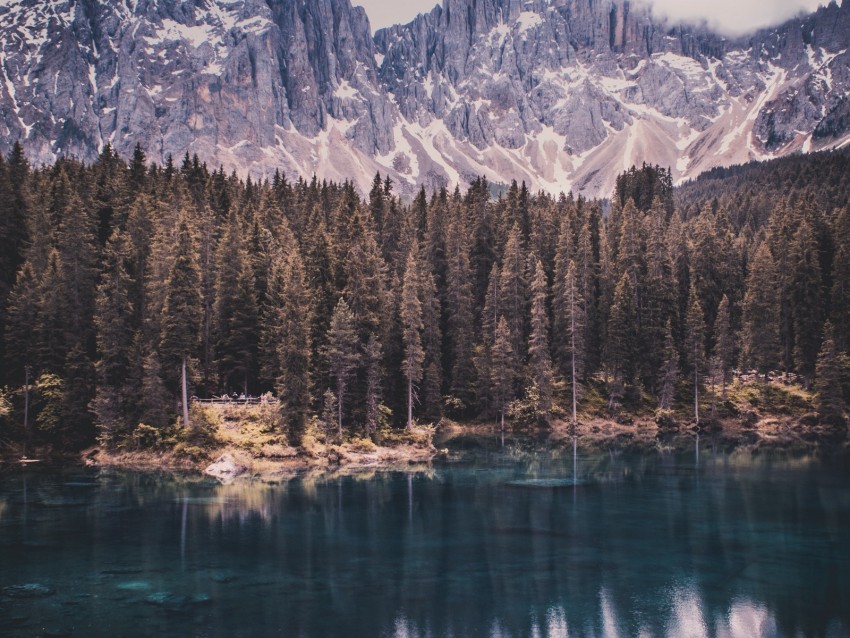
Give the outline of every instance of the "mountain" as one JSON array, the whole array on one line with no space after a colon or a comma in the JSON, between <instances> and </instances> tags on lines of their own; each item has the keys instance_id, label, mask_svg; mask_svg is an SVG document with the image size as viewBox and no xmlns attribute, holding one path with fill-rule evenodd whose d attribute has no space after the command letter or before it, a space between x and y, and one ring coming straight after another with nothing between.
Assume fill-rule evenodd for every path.
<instances>
[{"instance_id":1,"label":"mountain","mask_svg":"<svg viewBox=\"0 0 850 638\"><path fill-rule=\"evenodd\" d=\"M830 5L779 27L728 40L701 26L672 24L644 5L622 0L449 0L410 23L371 33L366 14L347 0L121 0L9 0L0 7L0 151L19 139L37 164L64 154L91 161L107 141L127 157L138 142L156 162L194 152L211 165L263 177L280 168L289 174L353 180L365 190L377 170L392 176L401 192L465 182L479 174L497 183L523 179L534 189L608 195L620 170L644 161L670 167L677 182L714 167L850 144L850 1Z\"/></svg>"}]
</instances>

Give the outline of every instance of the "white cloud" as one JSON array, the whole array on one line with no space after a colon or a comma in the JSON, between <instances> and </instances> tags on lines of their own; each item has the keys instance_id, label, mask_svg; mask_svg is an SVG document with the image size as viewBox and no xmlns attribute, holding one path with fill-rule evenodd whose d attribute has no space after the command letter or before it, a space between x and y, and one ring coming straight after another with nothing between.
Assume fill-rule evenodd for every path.
<instances>
[{"instance_id":1,"label":"white cloud","mask_svg":"<svg viewBox=\"0 0 850 638\"><path fill-rule=\"evenodd\" d=\"M365 8L373 31L396 24L405 24L409 22L419 14L429 12L437 4L442 4L437 0L352 0L352 4L361 6Z\"/></svg>"},{"instance_id":2,"label":"white cloud","mask_svg":"<svg viewBox=\"0 0 850 638\"><path fill-rule=\"evenodd\" d=\"M652 4L656 13L678 21L699 22L704 20L712 27L725 35L740 35L764 27L777 25L802 11L810 12L829 0L643 0ZM362 6L366 9L373 30L396 24L407 23L420 13L428 12L443 0L352 0L353 4Z\"/></svg>"},{"instance_id":3,"label":"white cloud","mask_svg":"<svg viewBox=\"0 0 850 638\"><path fill-rule=\"evenodd\" d=\"M651 3L656 14L668 16L671 20L693 22L705 21L710 26L725 35L740 35L765 27L777 25L801 12L812 12L823 2L819 0L644 0Z\"/></svg>"}]
</instances>

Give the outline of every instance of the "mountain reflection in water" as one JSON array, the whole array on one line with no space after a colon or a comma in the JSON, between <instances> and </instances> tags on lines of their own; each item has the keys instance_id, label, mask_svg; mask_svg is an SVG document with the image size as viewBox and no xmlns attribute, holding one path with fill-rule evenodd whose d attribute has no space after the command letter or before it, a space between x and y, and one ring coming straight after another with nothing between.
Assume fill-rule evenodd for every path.
<instances>
[{"instance_id":1,"label":"mountain reflection in water","mask_svg":"<svg viewBox=\"0 0 850 638\"><path fill-rule=\"evenodd\" d=\"M817 454L754 453L691 442L664 450L592 450L565 444L562 451L538 453L521 446L481 450L418 474L386 473L332 477L304 476L282 484L240 483L224 486L200 479L128 473L30 471L0 475L0 548L0 635L29 636L45 627L73 630L74 635L321 636L850 636L850 474L844 461ZM9 589L39 583L44 589Z\"/></svg>"}]
</instances>

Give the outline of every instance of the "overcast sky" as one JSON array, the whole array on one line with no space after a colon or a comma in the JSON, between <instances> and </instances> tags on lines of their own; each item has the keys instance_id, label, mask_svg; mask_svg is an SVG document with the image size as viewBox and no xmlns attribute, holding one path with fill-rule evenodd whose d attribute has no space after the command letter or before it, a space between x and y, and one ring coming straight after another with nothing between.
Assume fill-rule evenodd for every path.
<instances>
[{"instance_id":1,"label":"overcast sky","mask_svg":"<svg viewBox=\"0 0 850 638\"><path fill-rule=\"evenodd\" d=\"M757 28L775 25L793 16L801 10L812 11L820 4L819 0L648 0L654 4L658 12L666 14L672 18L679 18L691 21L705 19L714 27L725 34L736 35ZM434 0L352 0L353 4L365 7L374 30L394 24L407 23L420 13L427 12L438 3Z\"/></svg>"}]
</instances>

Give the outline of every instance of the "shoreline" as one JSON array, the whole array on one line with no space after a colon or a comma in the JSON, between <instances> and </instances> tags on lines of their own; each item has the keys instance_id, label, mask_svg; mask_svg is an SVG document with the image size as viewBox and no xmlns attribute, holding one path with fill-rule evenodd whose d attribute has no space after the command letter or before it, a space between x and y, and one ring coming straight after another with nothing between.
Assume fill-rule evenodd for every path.
<instances>
[{"instance_id":1,"label":"shoreline","mask_svg":"<svg viewBox=\"0 0 850 638\"><path fill-rule=\"evenodd\" d=\"M371 471L413 470L420 471L443 453L432 446L424 448L411 445L403 445L392 447L377 447L369 451L357 450L357 444L345 443L339 446L333 446L325 455L316 455L300 451L277 457L256 456L244 450L235 448L220 448L211 453L209 458L196 461L167 452L138 451L134 452L111 453L101 449L91 450L83 456L84 464L90 467L136 471L159 471L186 472L218 480L225 485L237 480L251 480L270 483L289 480L304 475L337 475L354 474Z\"/></svg>"},{"instance_id":2,"label":"shoreline","mask_svg":"<svg viewBox=\"0 0 850 638\"><path fill-rule=\"evenodd\" d=\"M291 447L275 435L266 440L250 429L250 419L232 418L218 423L216 442L191 457L174 449L109 451L101 447L93 447L75 455L53 454L51 449L31 450L34 456L25 462L9 448L0 458L3 467L45 467L83 464L88 467L141 472L163 471L216 479L225 484L238 480L252 480L269 483L286 481L299 476L339 476L381 471L421 471L430 469L434 460L459 458L462 454L458 449L466 439L475 440L475 445L487 450L487 442L496 443L491 451L498 449L501 432L496 422L455 422L444 418L437 426L419 426L410 431L391 433L380 446L367 439L357 438L338 444L321 441L309 433L300 448ZM574 441L584 448L630 447L636 449L668 449L678 441L699 436L722 444L754 450L788 451L827 450L842 453L850 451L848 429L808 423L798 415L765 415L755 421L735 417L715 420L698 426L692 422L680 422L672 427L659 425L652 417L634 417L626 424L605 417L584 419L574 428L566 421L554 420L548 428L505 428L506 443L526 445L533 451L557 450L572 446Z\"/></svg>"},{"instance_id":3,"label":"shoreline","mask_svg":"<svg viewBox=\"0 0 850 638\"><path fill-rule=\"evenodd\" d=\"M145 451L112 453L96 448L83 455L85 464L92 467L136 471L164 471L186 472L216 479L225 484L238 480L250 480L270 483L284 481L301 476L341 476L380 471L421 471L429 469L435 460L451 458L455 453L449 451L452 441L466 437L497 442L501 433L497 423L460 423L445 421L436 428L428 428L429 436L427 444L399 444L391 446L364 445L362 440L349 441L340 445L330 445L321 451L289 448L276 455L255 454L235 447L219 447L203 460L193 460L170 453ZM672 428L659 427L652 419L636 419L633 424L625 425L606 419L590 419L573 428L567 422L555 422L551 428L534 430L505 429L505 437L515 443L516 439L533 440L533 448L538 451L562 449L576 440L580 446L607 448L617 445L664 449L677 440L700 437L752 450L795 451L830 449L837 452L850 452L850 441L845 430L802 424L788 416L767 418L753 426L736 419L725 419L712 428L698 428L691 423Z\"/></svg>"}]
</instances>

